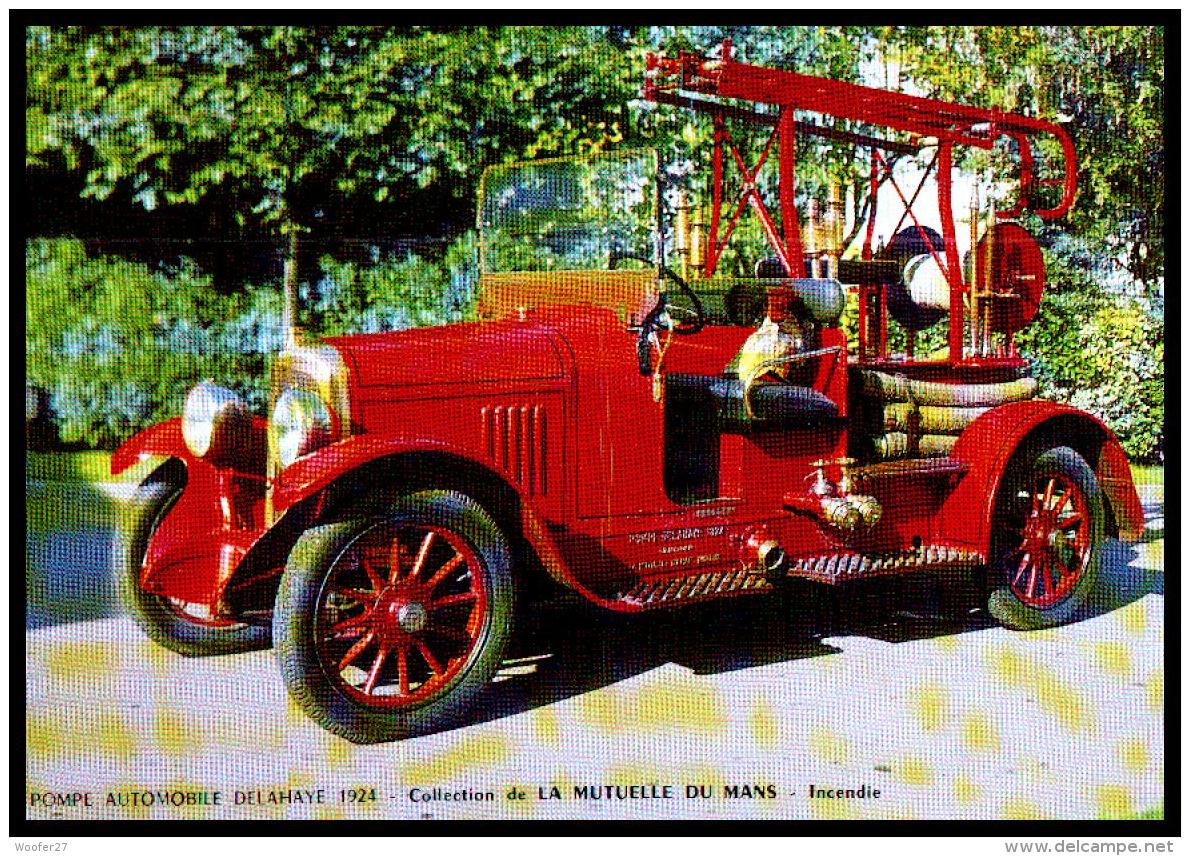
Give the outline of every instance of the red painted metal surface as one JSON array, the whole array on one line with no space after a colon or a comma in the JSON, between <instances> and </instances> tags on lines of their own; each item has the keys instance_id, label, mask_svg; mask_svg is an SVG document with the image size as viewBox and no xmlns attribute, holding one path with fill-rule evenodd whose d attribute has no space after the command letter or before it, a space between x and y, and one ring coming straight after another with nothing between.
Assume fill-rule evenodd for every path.
<instances>
[{"instance_id":1,"label":"red painted metal surface","mask_svg":"<svg viewBox=\"0 0 1190 856\"><path fill-rule=\"evenodd\" d=\"M963 290L964 286L961 258L958 251L953 214L952 189L952 166L953 146L948 140L940 145L938 155L938 200L941 217L942 233L947 265L947 272L950 289L948 344L951 363L956 363L964 358L965 315Z\"/></svg>"},{"instance_id":2,"label":"red painted metal surface","mask_svg":"<svg viewBox=\"0 0 1190 856\"><path fill-rule=\"evenodd\" d=\"M277 510L284 511L373 460L411 452L435 452L480 464L519 494L526 538L554 576L604 607L632 611L646 607L617 599L642 581L705 575L741 569L741 550L760 525L797 560L843 550L887 554L911 548L915 541L986 552L992 501L1012 453L1032 431L1063 418L1095 440L1098 454L1087 456L1099 474L1125 536L1137 533L1143 522L1122 452L1101 423L1068 407L1038 400L999 407L977 420L958 441L951 456L965 467L964 475L921 473L881 476L866 487L884 507L884 516L872 531L851 536L825 530L816 520L784 510L786 494L807 488L815 460L846 455L847 425L718 435L718 488L710 499L684 505L665 494L664 402L653 401L651 380L635 371L635 336L610 312L573 308L530 312L521 324L535 332L518 339L557 357L543 363L556 378L518 376L502 384L494 381L365 386L352 379L351 393L357 434L303 458L279 474L272 495ZM153 539L144 577L145 588L185 601L219 606L224 587L237 564L264 534L262 500L251 480L233 478L202 462L187 459L189 484ZM352 367L378 351L405 355L408 377L424 377L451 360L468 362L463 341L480 350L493 347L494 337L451 335L440 350L424 330L406 336L418 345L405 350L400 334L338 340ZM701 334L676 340L666 355L663 371L721 374L750 330L710 326ZM842 350L819 362L809 381L846 412L848 372ZM122 462L144 451L182 456L176 424L167 423L129 442L119 455ZM841 330L823 330L823 346L845 343Z\"/></svg>"},{"instance_id":3,"label":"red painted metal surface","mask_svg":"<svg viewBox=\"0 0 1190 856\"><path fill-rule=\"evenodd\" d=\"M1022 329L1032 322L1038 313L1046 279L1046 269L1040 248L1034 238L1018 224L997 222L990 234L981 240L976 252L976 280L984 284L996 295L990 308L990 326L994 331L1012 333Z\"/></svg>"},{"instance_id":4,"label":"red painted metal surface","mask_svg":"<svg viewBox=\"0 0 1190 856\"><path fill-rule=\"evenodd\" d=\"M906 152L937 145L937 189L945 265L938 260L950 284L949 329L949 361L954 365L968 357L965 348L969 290L956 240L952 195L954 146L993 148L1002 137L1016 144L1018 167L1018 199L1010 210L996 214L1000 219L1032 212L1046 220L1064 216L1072 206L1077 186L1077 158L1068 132L1058 124L993 108L981 108L736 62L730 40L725 40L716 59L682 51L675 57L648 55L644 97L713 114L715 125L711 234L704 275L713 276L724 245L747 201L753 206L771 246L790 276L801 276L802 262L798 237L793 161L797 134L812 134L870 147L872 163L871 200L861 258L871 259L881 152ZM860 353L884 356L887 316L881 291L865 285L860 295L865 307L860 315ZM1056 140L1062 152L1059 178L1042 182L1062 185L1061 201L1049 208L1034 205L1033 191L1040 140ZM726 118L776 125L756 168L749 170L731 140ZM775 137L780 139L781 159L778 190L784 236L778 231L754 186L757 172L765 160ZM826 124L818 125L793 120L794 110L884 127L909 135L910 143L881 139ZM743 187L722 239L720 233L725 151L730 153L741 174ZM738 100L777 107L777 115L738 107ZM1007 359L1015 358L1009 329L998 352ZM893 180L892 186L920 230L912 205ZM972 342L971 354L986 355L990 342ZM875 311L869 304L879 296Z\"/></svg>"},{"instance_id":5,"label":"red painted metal surface","mask_svg":"<svg viewBox=\"0 0 1190 856\"><path fill-rule=\"evenodd\" d=\"M969 464L969 473L946 498L939 512L939 531L942 536L986 552L990 545L990 525L994 503L1013 453L1032 436L1045 436L1051 445L1070 445L1083 456L1094 470L1111 505L1122 539L1137 540L1143 532L1144 518L1123 450L1109 429L1095 417L1065 405L1037 399L999 406L978 418L959 438L949 457Z\"/></svg>"},{"instance_id":6,"label":"red painted metal surface","mask_svg":"<svg viewBox=\"0 0 1190 856\"><path fill-rule=\"evenodd\" d=\"M180 417L176 417L157 424L132 436L117 448L111 458L111 471L113 475L119 475L142 459L150 457L177 457L189 462L192 457L185 445L182 434Z\"/></svg>"},{"instance_id":7,"label":"red painted metal surface","mask_svg":"<svg viewBox=\"0 0 1190 856\"><path fill-rule=\"evenodd\" d=\"M683 50L676 58L649 56L644 95L655 99L660 92L676 90L779 106L903 131L917 136L990 149L1001 135L1028 142L1049 137L1058 141L1063 153L1062 200L1055 206L1035 212L1046 218L1064 216L1073 202L1076 180L1076 160L1072 142L1066 131L1058 124L993 108L980 108L776 69L755 66L733 60L730 39L723 44L718 59L709 59Z\"/></svg>"}]
</instances>

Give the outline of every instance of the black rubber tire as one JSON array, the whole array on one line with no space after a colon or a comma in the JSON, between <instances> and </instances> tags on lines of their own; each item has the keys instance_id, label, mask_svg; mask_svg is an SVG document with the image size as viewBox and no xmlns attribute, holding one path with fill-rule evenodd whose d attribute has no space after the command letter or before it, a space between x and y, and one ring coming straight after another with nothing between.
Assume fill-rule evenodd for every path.
<instances>
[{"instance_id":1,"label":"black rubber tire","mask_svg":"<svg viewBox=\"0 0 1190 856\"><path fill-rule=\"evenodd\" d=\"M1073 448L1054 447L1021 456L1020 465L1010 464L1016 471L1008 473L996 505L988 578L996 587L988 597L988 612L1003 626L1016 630L1036 630L1062 625L1087 617L1089 611L1101 598L1100 576L1101 546L1107 531L1106 501L1093 470ZM1017 496L1032 480L1048 474L1060 475L1070 479L1085 498L1090 518L1090 558L1086 568L1069 593L1055 604L1042 608L1023 602L1008 585L1011 572L1007 557L1012 545L1002 528L1003 521L1019 517L1020 507L1013 504L1025 501Z\"/></svg>"},{"instance_id":2,"label":"black rubber tire","mask_svg":"<svg viewBox=\"0 0 1190 856\"><path fill-rule=\"evenodd\" d=\"M276 655L290 696L315 721L330 732L358 744L387 742L440 731L459 723L500 667L512 628L516 601L511 554L507 540L484 509L464 494L448 491L423 491L397 499L383 517L353 520L320 526L306 531L292 550L278 592L273 624ZM449 683L419 705L398 709L370 706L348 695L328 674L320 658L314 636L315 621L323 589L337 561L351 543L379 524L420 522L446 528L465 539L478 559L490 605L474 653Z\"/></svg>"},{"instance_id":3,"label":"black rubber tire","mask_svg":"<svg viewBox=\"0 0 1190 856\"><path fill-rule=\"evenodd\" d=\"M160 467L139 485L127 506L116 536L113 563L119 596L124 607L147 636L161 646L188 657L200 657L232 654L268 648L271 643L270 627L241 624L213 627L190 621L169 606L162 596L143 590L139 583L140 572L149 543L155 530L185 488L185 466L175 459Z\"/></svg>"}]
</instances>

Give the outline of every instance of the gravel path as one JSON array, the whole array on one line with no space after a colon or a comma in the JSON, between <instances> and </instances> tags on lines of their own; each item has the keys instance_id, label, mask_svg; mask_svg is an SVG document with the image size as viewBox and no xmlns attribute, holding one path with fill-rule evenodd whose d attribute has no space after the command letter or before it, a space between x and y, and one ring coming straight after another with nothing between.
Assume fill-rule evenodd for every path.
<instances>
[{"instance_id":1,"label":"gravel path","mask_svg":"<svg viewBox=\"0 0 1190 856\"><path fill-rule=\"evenodd\" d=\"M101 520L90 530L28 534L28 575L44 601L26 631L29 794L85 792L93 805L31 806L29 817L103 818L1089 818L1126 816L1160 807L1163 788L1163 536L1160 506L1149 496L1150 539L1136 546L1113 544L1107 557L1124 605L1071 626L1030 634L1012 633L974 617L961 625L930 617L932 598L915 589L852 595L801 623L787 620L805 601L693 607L643 619L606 615L572 603L549 604L527 615L511 658L494 685L475 725L396 744L359 748L324 733L289 703L270 652L192 661L156 648L112 608L53 606L62 561L88 557L107 536ZM809 798L809 787L880 790L876 798ZM182 801L191 792L190 804L139 806L145 792ZM102 572L93 570L91 599L107 597ZM506 799L516 787L526 798Z\"/></svg>"}]
</instances>

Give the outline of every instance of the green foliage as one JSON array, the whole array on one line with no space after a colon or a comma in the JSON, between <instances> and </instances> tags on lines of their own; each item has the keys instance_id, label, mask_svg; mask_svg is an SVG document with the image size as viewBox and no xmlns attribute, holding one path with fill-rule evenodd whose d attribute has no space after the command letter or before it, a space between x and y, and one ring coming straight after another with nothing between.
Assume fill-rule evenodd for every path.
<instances>
[{"instance_id":1,"label":"green foliage","mask_svg":"<svg viewBox=\"0 0 1190 856\"><path fill-rule=\"evenodd\" d=\"M308 288L317 294L302 318L303 326L317 336L331 336L378 332L449 323L461 318L461 308L452 296L452 278L449 266L410 254L404 258L386 261L374 266L361 266L324 257L320 264L324 272L323 278Z\"/></svg>"},{"instance_id":2,"label":"green foliage","mask_svg":"<svg viewBox=\"0 0 1190 856\"><path fill-rule=\"evenodd\" d=\"M1097 256L1119 257L1134 278L1154 288L1164 276L1164 33L1161 28L1136 26L1082 27L1060 26L1032 27L982 27L878 28L886 60L931 95L982 106L996 106L1066 123L1078 153L1079 193L1065 225L1074 237L1087 240ZM974 151L968 165L986 164L986 156Z\"/></svg>"},{"instance_id":3,"label":"green foliage","mask_svg":"<svg viewBox=\"0 0 1190 856\"><path fill-rule=\"evenodd\" d=\"M229 27L33 28L27 30L27 163L32 167L59 166L82 177L85 196L103 200L120 189L146 209L199 203L218 190L240 202L240 223L283 225L316 217L311 201L331 195L399 204L434 184L449 197L468 197L483 166L506 158L598 149L624 139L625 102L630 98L639 63L620 64L621 52L610 45L606 28L477 28L469 31L370 27Z\"/></svg>"},{"instance_id":4,"label":"green foliage","mask_svg":"<svg viewBox=\"0 0 1190 856\"><path fill-rule=\"evenodd\" d=\"M865 83L883 70L887 86L1054 119L1068 117L1079 155L1080 193L1073 212L1045 236L1066 288L1048 293L1040 319L1019 338L1038 363L1049 394L1086 407L1109 421L1133 456L1151 456L1163 427L1163 321L1134 300L1111 296L1133 279L1159 293L1164 274L1164 34L1153 27L470 27L30 27L25 31L27 184L41 201L81 194L103 236L138 214L144 235L193 238L180 224L202 223L220 241L276 241L295 226L358 238L383 233L459 236L470 222L482 169L513 160L658 145L668 175L706 197L706 176L687 167L708 158L711 125L690 112L645 103L638 98L646 51L707 50L729 36L745 61ZM245 285L261 274L234 273L230 297L213 290L207 269L186 260L165 268L108 256L88 257L79 242L38 240L27 244L28 379L47 389L65 442L109 447L133 430L179 412L184 391L196 380L211 376L262 402L265 359L279 341L280 289ZM349 262L319 251L322 274L304 284L306 327L325 335L435 323L466 317L475 282L476 238L467 232L441 256L413 255ZM802 140L799 205L837 180L852 188L853 215L864 209L867 164L862 149ZM742 247L723 257L723 275L746 275L766 244L755 217L748 215L736 231ZM737 131L748 157L755 158L767 135ZM933 350L939 327L919 339L918 354ZM989 156L975 152L965 166L989 167ZM53 231L76 220L48 218ZM759 180L770 191L771 171Z\"/></svg>"},{"instance_id":5,"label":"green foliage","mask_svg":"<svg viewBox=\"0 0 1190 856\"><path fill-rule=\"evenodd\" d=\"M1051 290L1043 301L1038 319L1016 337L1023 354L1034 358L1043 394L1097 415L1118 435L1127 454L1135 460L1155 460L1164 436L1164 318L1149 311L1144 303L1133 298L1113 296L1085 287ZM1077 281L1081 275L1050 258L1049 280Z\"/></svg>"},{"instance_id":6,"label":"green foliage","mask_svg":"<svg viewBox=\"0 0 1190 856\"><path fill-rule=\"evenodd\" d=\"M238 391L262 414L267 394L267 361L282 345L280 290L274 285L230 295L219 294L189 260L176 269L153 271L145 265L109 256L89 257L78 240L30 240L26 247L26 338L27 382L48 390L50 415L62 444L110 449L136 431L180 414L186 393L196 382L208 378ZM301 286L308 300L300 322L314 335L327 336L447 323L462 318L474 293L475 267L474 237L465 235L437 261L412 254L367 265L323 259L321 278Z\"/></svg>"},{"instance_id":7,"label":"green foliage","mask_svg":"<svg viewBox=\"0 0 1190 856\"><path fill-rule=\"evenodd\" d=\"M237 324L259 308L261 293L219 297L191 263L171 272L152 271L143 265L111 257L89 258L78 241L32 240L26 247L26 352L28 381L49 391L50 407L63 443L97 447L111 446L136 430L178 414L186 392L196 382L208 377L237 388L256 401L261 401L265 356L273 343L253 340L246 349L237 338Z\"/></svg>"}]
</instances>

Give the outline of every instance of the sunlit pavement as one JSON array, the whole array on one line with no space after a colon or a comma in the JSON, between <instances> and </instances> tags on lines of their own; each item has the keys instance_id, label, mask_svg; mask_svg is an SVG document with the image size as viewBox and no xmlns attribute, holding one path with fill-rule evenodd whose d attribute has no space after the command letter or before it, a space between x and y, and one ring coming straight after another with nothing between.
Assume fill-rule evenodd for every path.
<instances>
[{"instance_id":1,"label":"sunlit pavement","mask_svg":"<svg viewBox=\"0 0 1190 856\"><path fill-rule=\"evenodd\" d=\"M610 616L572 603L552 603L526 614L511 657L471 725L396 744L358 747L325 733L290 704L270 652L194 661L154 647L112 606L105 566L111 527L97 512L90 527L28 534L28 580L35 596L26 635L29 791L90 792L94 807L30 808L29 817L104 818L1091 818L1128 816L1160 807L1163 787L1163 527L1159 502L1145 491L1150 535L1141 545L1110 544L1106 561L1123 605L1069 626L1025 635L1001 629L977 614L959 622L940 618L931 598L914 590L843 597L829 613L809 612L801 590L787 600L693 607L649 617ZM107 795L165 791L221 791L220 805L110 806ZM605 786L647 785L672 786L672 799L606 799ZM880 790L876 799L810 799L809 786ZM452 794L491 791L494 801L419 799L438 790ZM347 788L375 789L376 801L342 802ZM725 796L724 787L744 784L769 796ZM603 791L605 799L576 799L575 786ZM686 786L706 787L713 797L686 798ZM269 791L289 794L284 802L269 803ZM514 786L525 793L523 801L505 798Z\"/></svg>"}]
</instances>

